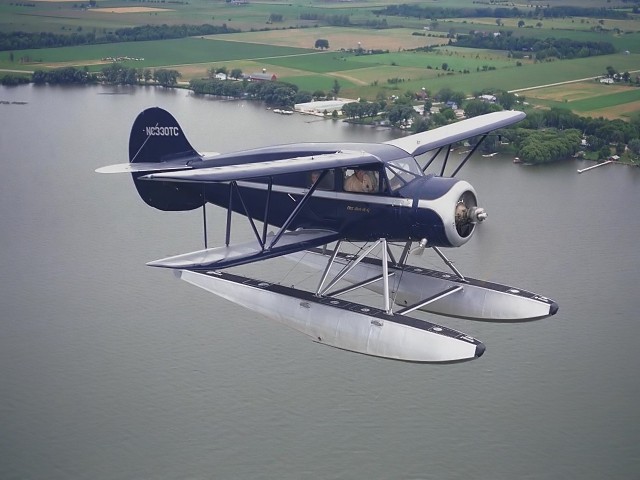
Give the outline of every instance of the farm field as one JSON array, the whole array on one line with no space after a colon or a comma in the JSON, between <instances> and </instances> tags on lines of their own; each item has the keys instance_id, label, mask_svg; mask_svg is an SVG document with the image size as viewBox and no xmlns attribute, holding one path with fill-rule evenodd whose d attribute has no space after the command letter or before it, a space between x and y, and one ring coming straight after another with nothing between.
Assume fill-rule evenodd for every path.
<instances>
[{"instance_id":1,"label":"farm field","mask_svg":"<svg viewBox=\"0 0 640 480\"><path fill-rule=\"evenodd\" d=\"M32 60L19 66L29 71L38 68L59 66L61 63L79 66L101 64L103 58L124 56L141 59L137 61L130 60L122 62L129 67L164 67L196 63L213 62L305 54L313 52L307 49L250 44L235 42L226 42L211 38L186 38L158 41L128 42L81 46L26 50L14 52L15 58L28 57ZM6 60L0 67L7 68Z\"/></svg>"},{"instance_id":2,"label":"farm field","mask_svg":"<svg viewBox=\"0 0 640 480\"><path fill-rule=\"evenodd\" d=\"M224 39L282 46L292 46L300 48L314 48L316 39L328 39L331 50L352 49L362 48L387 50L391 52L433 45L439 45L446 44L448 40L444 38L413 35L414 29L400 28L393 28L381 30L366 30L361 28L341 27L319 27L315 28L288 30L275 30L263 32L246 32L226 35Z\"/></svg>"},{"instance_id":3,"label":"farm field","mask_svg":"<svg viewBox=\"0 0 640 480\"><path fill-rule=\"evenodd\" d=\"M503 25L507 27L523 30L526 35L531 34L526 30L533 29L540 30L544 27L550 37L554 34L547 31L554 30L581 31L590 32L595 28L601 27L609 30L618 29L624 32L636 32L640 31L640 24L634 20L627 20L607 19L599 23L599 19L578 17L567 17L565 18L521 19L526 23L523 27L518 27L519 18L501 18L500 20ZM496 27L496 19L484 17L485 18L466 18L466 23L478 26L479 25ZM538 23L540 23L541 27L537 27ZM454 21L457 19L450 19Z\"/></svg>"},{"instance_id":4,"label":"farm field","mask_svg":"<svg viewBox=\"0 0 640 480\"><path fill-rule=\"evenodd\" d=\"M640 112L640 88L620 85L605 85L595 81L587 81L560 86L537 89L527 92L527 99L535 100L549 107L555 107L569 109L582 116L592 117L617 118L629 119L632 113Z\"/></svg>"},{"instance_id":5,"label":"farm field","mask_svg":"<svg viewBox=\"0 0 640 480\"><path fill-rule=\"evenodd\" d=\"M375 10L399 2L382 0L328 3L320 0L293 0L289 2L254 1L243 6L220 1L194 0L183 3L101 0L96 8L83 9L74 1L32 1L28 5L12 0L0 0L0 32L14 31L67 33L76 32L93 32L100 36L117 29L139 25L212 24L241 29L241 33L179 39L88 45L60 48L0 51L0 69L30 71L71 65L84 66L95 72L108 62L106 57L133 57L123 62L126 67L176 69L182 74L181 81L204 77L212 67L240 68L245 73L266 71L305 90L329 90L336 79L340 82L340 96L372 99L381 93L387 96L426 89L434 93L445 87L468 95L486 89L518 91L530 101L544 107L561 106L580 113L624 117L640 110L639 99L631 93L608 89L592 89L596 82L576 83L560 87L536 88L545 85L601 76L609 65L621 72L640 72L640 17L622 20L572 17L536 20L525 18L525 27L518 28L518 18L502 18L500 28L493 17L477 17L442 19L414 18L378 14ZM549 37L568 38L578 41L610 41L621 54L537 63L529 59L513 60L503 51L461 48L449 43L447 35L463 33L478 30L545 39ZM604 6L603 0L563 0L562 5L572 4L583 7ZM388 50L386 54L358 55L346 51L360 47L364 49ZM451 0L445 7L478 7L474 0ZM317 39L327 39L331 48L323 52L313 48ZM328 16L338 23L346 18L349 26L327 26ZM409 51L424 46L437 46L432 52ZM627 6L612 0L606 7ZM607 31L595 32L593 27L602 27ZM377 28L383 20L389 28Z\"/></svg>"}]
</instances>

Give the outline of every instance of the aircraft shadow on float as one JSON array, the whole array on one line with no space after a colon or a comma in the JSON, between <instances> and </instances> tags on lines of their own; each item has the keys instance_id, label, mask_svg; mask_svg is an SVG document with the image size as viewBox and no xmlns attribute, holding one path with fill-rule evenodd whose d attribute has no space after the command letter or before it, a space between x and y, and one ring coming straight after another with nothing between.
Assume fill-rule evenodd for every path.
<instances>
[{"instance_id":1,"label":"aircraft shadow on float","mask_svg":"<svg viewBox=\"0 0 640 480\"><path fill-rule=\"evenodd\" d=\"M489 133L522 120L526 114L515 111L496 112L383 143L305 143L287 144L220 154L200 154L191 145L174 117L161 108L150 108L137 115L129 140L129 163L99 168L98 173L130 173L141 198L151 206L164 211L192 210L210 203L227 209L225 245L208 249L204 214L205 249L149 262L151 266L173 269L179 278L228 300L283 323L311 337L316 342L359 353L412 362L458 362L481 356L486 348L479 340L447 327L409 316L414 310L484 321L515 322L532 320L554 315L559 307L552 299L517 288L465 277L442 252L441 247L462 247L473 235L478 225L488 217L485 210L478 206L476 192L468 182L454 178ZM231 273L228 268L279 256L318 269L318 288L313 292ZM421 253L429 248L450 268L445 272L411 266L407 262L410 252ZM256 238L248 243L231 242L232 212L246 216ZM444 174L453 143L474 138L480 139L448 177ZM342 295L363 287L381 295L381 308L347 301ZM426 172L444 149L441 170L435 174ZM362 246L357 254L342 251L344 241ZM428 152L434 153L422 168L415 158ZM394 253L390 243L401 245L403 251ZM349 287L338 288L340 282L348 282Z\"/></svg>"}]
</instances>

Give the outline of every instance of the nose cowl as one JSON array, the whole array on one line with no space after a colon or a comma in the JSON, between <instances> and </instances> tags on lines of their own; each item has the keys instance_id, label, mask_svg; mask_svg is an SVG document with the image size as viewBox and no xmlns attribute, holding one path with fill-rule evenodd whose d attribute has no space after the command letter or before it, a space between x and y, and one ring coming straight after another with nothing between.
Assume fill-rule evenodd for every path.
<instances>
[{"instance_id":1,"label":"nose cowl","mask_svg":"<svg viewBox=\"0 0 640 480\"><path fill-rule=\"evenodd\" d=\"M431 177L426 179L420 190L415 212L414 238L426 238L429 246L457 247L466 243L474 233L477 224L486 220L487 214L485 210L478 206L474 188L467 181L444 177Z\"/></svg>"}]
</instances>

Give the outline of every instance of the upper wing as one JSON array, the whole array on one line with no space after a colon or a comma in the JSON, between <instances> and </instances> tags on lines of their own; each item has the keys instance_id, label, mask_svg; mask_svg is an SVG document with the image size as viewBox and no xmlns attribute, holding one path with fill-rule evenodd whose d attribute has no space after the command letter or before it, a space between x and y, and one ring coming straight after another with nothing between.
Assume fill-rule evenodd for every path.
<instances>
[{"instance_id":1,"label":"upper wing","mask_svg":"<svg viewBox=\"0 0 640 480\"><path fill-rule=\"evenodd\" d=\"M428 131L392 140L384 143L393 145L402 149L413 156L417 156L434 149L449 145L455 142L490 132L494 130L508 126L518 122L525 118L526 113L518 111L499 111L479 116L464 120Z\"/></svg>"},{"instance_id":2,"label":"upper wing","mask_svg":"<svg viewBox=\"0 0 640 480\"><path fill-rule=\"evenodd\" d=\"M366 152L348 151L340 151L335 153L260 162L208 167L171 172L154 173L143 176L142 179L149 180L180 182L199 182L210 183L249 179L289 173L323 170L330 168L353 166L381 162L379 158Z\"/></svg>"}]
</instances>

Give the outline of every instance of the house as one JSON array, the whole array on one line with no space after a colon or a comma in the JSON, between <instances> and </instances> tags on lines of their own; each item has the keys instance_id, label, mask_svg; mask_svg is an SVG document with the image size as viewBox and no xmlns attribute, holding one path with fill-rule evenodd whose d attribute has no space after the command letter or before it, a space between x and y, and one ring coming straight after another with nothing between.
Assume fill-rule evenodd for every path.
<instances>
[{"instance_id":1,"label":"house","mask_svg":"<svg viewBox=\"0 0 640 480\"><path fill-rule=\"evenodd\" d=\"M481 94L478 98L483 101L486 102L491 103L495 103L497 99L496 98L494 95L486 94L482 95Z\"/></svg>"},{"instance_id":2,"label":"house","mask_svg":"<svg viewBox=\"0 0 640 480\"><path fill-rule=\"evenodd\" d=\"M416 100L426 101L429 97L425 89L423 89L415 93L415 96Z\"/></svg>"},{"instance_id":3,"label":"house","mask_svg":"<svg viewBox=\"0 0 640 480\"><path fill-rule=\"evenodd\" d=\"M227 80L227 75L224 73L220 72L215 75L215 79L218 80Z\"/></svg>"},{"instance_id":4,"label":"house","mask_svg":"<svg viewBox=\"0 0 640 480\"><path fill-rule=\"evenodd\" d=\"M263 72L259 73L253 73L249 74L247 78L248 78L249 81L277 81L277 75L274 73L267 73L264 69Z\"/></svg>"}]
</instances>

